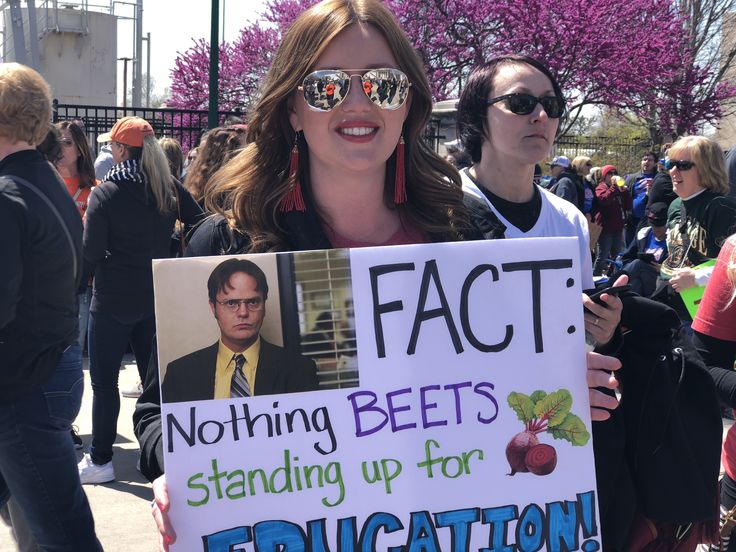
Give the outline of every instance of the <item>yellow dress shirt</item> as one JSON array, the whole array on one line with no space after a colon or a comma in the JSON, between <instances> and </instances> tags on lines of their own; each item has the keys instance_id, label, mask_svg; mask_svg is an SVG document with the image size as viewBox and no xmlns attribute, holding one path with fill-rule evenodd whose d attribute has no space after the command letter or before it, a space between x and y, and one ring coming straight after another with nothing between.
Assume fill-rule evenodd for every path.
<instances>
[{"instance_id":1,"label":"yellow dress shirt","mask_svg":"<svg viewBox=\"0 0 736 552\"><path fill-rule=\"evenodd\" d=\"M232 379L235 369L235 362L232 357L238 353L231 350L223 344L221 339L218 344L218 351L216 364L215 387L215 399L230 398L230 392ZM256 371L260 354L260 336L255 343L241 353L245 356L246 362L244 368L244 374L248 382L251 393L251 396L255 394Z\"/></svg>"}]
</instances>

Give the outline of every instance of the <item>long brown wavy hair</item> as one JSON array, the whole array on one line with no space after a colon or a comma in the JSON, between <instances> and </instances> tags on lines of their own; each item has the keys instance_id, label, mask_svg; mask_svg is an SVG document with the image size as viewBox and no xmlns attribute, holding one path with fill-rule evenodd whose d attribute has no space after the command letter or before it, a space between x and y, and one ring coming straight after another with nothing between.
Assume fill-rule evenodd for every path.
<instances>
[{"instance_id":1,"label":"long brown wavy hair","mask_svg":"<svg viewBox=\"0 0 736 552\"><path fill-rule=\"evenodd\" d=\"M206 207L225 216L232 227L249 238L253 252L285 250L289 246L280 222L279 203L292 185L288 177L289 156L296 135L289 121L289 102L304 78L311 71L328 45L338 34L354 24L370 24L382 34L399 66L411 82L409 111L403 126L403 136L405 140L405 173L408 202L393 205L395 160L395 152L386 164L385 203L399 211L402 220L428 234L433 241L452 241L461 239L461 231L470 226L462 200L461 181L457 171L428 147L421 136L431 114L432 106L431 92L419 58L390 12L378 0L325 0L304 11L285 34L261 89L253 111L248 120L248 146L211 178L205 198ZM302 184L309 209L308 148L302 134L298 144L300 155L300 168L297 176Z\"/></svg>"},{"instance_id":2,"label":"long brown wavy hair","mask_svg":"<svg viewBox=\"0 0 736 552\"><path fill-rule=\"evenodd\" d=\"M206 142L199 147L197 155L188 170L186 178L186 186L193 198L199 203L203 201L208 181L214 173L238 153L242 148L239 137L243 130L232 128L215 128L208 133Z\"/></svg>"}]
</instances>

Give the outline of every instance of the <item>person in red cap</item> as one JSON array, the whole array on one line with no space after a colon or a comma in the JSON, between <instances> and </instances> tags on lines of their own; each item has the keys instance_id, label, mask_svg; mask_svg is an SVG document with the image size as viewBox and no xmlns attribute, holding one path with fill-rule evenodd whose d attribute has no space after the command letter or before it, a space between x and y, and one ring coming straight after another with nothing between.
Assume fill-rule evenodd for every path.
<instances>
[{"instance_id":1,"label":"person in red cap","mask_svg":"<svg viewBox=\"0 0 736 552\"><path fill-rule=\"evenodd\" d=\"M599 276L604 272L608 259L614 259L623 249L623 232L625 224L627 211L631 208L631 196L628 192L628 188L623 184L623 180L615 179L618 175L616 167L612 165L605 165L600 172L602 180L596 188L595 193L598 200L600 209L595 221L602 226L602 232L598 240L596 251L596 258L593 269L594 276Z\"/></svg>"},{"instance_id":2,"label":"person in red cap","mask_svg":"<svg viewBox=\"0 0 736 552\"><path fill-rule=\"evenodd\" d=\"M112 458L120 403L118 391L118 374L122 359L129 342L133 350L141 381L145 378L155 329L151 259L170 257L172 232L177 218L187 225L194 225L202 216L202 211L190 195L171 174L166 157L154 135L152 126L140 117L124 117L116 122L110 132L100 136L97 141L110 141L115 164L89 196L84 235L84 261L94 267L94 287L89 319L89 344L90 374L93 389L92 438L90 452L84 455L78 466L81 483L103 483L115 480Z\"/></svg>"}]
</instances>

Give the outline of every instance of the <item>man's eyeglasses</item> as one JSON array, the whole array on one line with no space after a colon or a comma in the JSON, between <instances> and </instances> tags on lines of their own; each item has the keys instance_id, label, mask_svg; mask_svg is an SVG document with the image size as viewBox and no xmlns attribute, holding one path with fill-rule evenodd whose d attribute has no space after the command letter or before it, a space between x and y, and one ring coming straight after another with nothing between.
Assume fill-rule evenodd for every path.
<instances>
[{"instance_id":1,"label":"man's eyeglasses","mask_svg":"<svg viewBox=\"0 0 736 552\"><path fill-rule=\"evenodd\" d=\"M565 107L564 101L555 96L547 96L539 98L530 94L522 93L515 93L500 96L487 100L487 105L492 105L501 101L505 101L508 108L512 113L519 115L530 115L535 109L537 104L541 104L543 108L549 117L555 119L559 118L563 115Z\"/></svg>"},{"instance_id":2,"label":"man's eyeglasses","mask_svg":"<svg viewBox=\"0 0 736 552\"><path fill-rule=\"evenodd\" d=\"M259 311L263 309L265 302L261 297L255 297L257 298L241 299L230 299L223 301L215 300L217 304L221 305L231 312L236 312L242 303L249 312Z\"/></svg>"},{"instance_id":3,"label":"man's eyeglasses","mask_svg":"<svg viewBox=\"0 0 736 552\"><path fill-rule=\"evenodd\" d=\"M72 146L74 143L72 139L67 138L64 138L60 139L61 144L68 147Z\"/></svg>"},{"instance_id":4,"label":"man's eyeglasses","mask_svg":"<svg viewBox=\"0 0 736 552\"><path fill-rule=\"evenodd\" d=\"M348 69L344 70L330 69L314 71L305 77L302 84L298 89L302 91L305 101L311 109L322 112L328 112L335 108L347 97L353 77L360 77L362 90L371 102L381 109L392 110L399 109L406 101L411 84L408 79L407 75L398 69L390 68L379 68L375 69Z\"/></svg>"},{"instance_id":5,"label":"man's eyeglasses","mask_svg":"<svg viewBox=\"0 0 736 552\"><path fill-rule=\"evenodd\" d=\"M666 170L671 170L672 168L676 168L680 171L687 171L691 169L696 165L692 161L676 160L666 159L664 165Z\"/></svg>"}]
</instances>

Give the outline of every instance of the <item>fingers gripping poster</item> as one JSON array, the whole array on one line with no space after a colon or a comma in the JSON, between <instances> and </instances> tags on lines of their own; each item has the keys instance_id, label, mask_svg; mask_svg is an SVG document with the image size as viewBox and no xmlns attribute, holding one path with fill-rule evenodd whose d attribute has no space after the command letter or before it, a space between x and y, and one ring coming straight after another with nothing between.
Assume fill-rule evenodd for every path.
<instances>
[{"instance_id":1,"label":"fingers gripping poster","mask_svg":"<svg viewBox=\"0 0 736 552\"><path fill-rule=\"evenodd\" d=\"M571 237L164 260L154 263L166 476L171 502L170 515L177 537L175 551L449 551L481 551L600 550L600 544L586 370L578 245Z\"/></svg>"}]
</instances>

